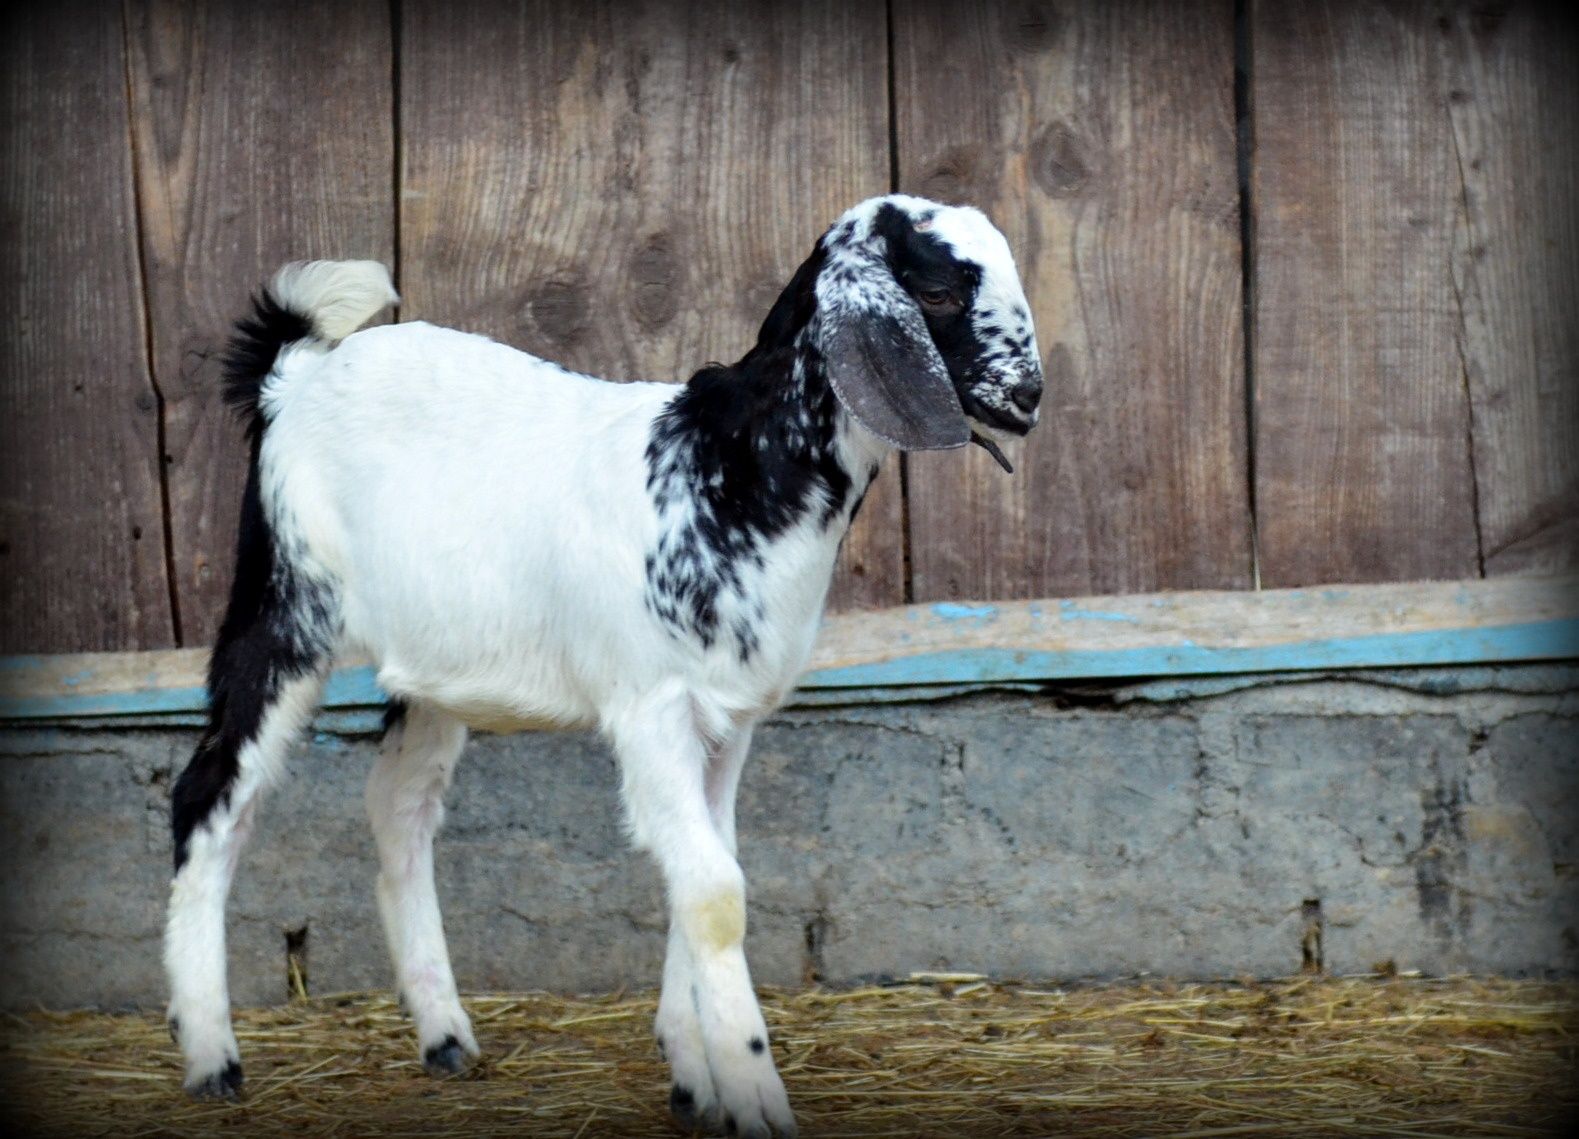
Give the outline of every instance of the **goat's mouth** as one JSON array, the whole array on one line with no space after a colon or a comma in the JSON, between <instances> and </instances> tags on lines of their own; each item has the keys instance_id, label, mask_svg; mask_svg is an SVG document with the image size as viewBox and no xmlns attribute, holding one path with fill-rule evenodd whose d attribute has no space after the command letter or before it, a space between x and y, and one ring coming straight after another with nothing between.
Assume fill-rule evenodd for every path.
<instances>
[{"instance_id":1,"label":"goat's mouth","mask_svg":"<svg viewBox=\"0 0 1579 1139\"><path fill-rule=\"evenodd\" d=\"M990 437L1022 437L1028 434L1038 421L1040 412L1036 409L1024 411L1017 407L987 404L973 394L967 393L961 396L961 405L974 430Z\"/></svg>"},{"instance_id":2,"label":"goat's mouth","mask_svg":"<svg viewBox=\"0 0 1579 1139\"><path fill-rule=\"evenodd\" d=\"M961 394L961 403L971 428L970 442L986 451L1009 474L1014 474L1014 468L1000 445L1025 437L1038 421L1039 413L1034 409L1024 413L1019 408L999 407L986 404L971 393Z\"/></svg>"}]
</instances>

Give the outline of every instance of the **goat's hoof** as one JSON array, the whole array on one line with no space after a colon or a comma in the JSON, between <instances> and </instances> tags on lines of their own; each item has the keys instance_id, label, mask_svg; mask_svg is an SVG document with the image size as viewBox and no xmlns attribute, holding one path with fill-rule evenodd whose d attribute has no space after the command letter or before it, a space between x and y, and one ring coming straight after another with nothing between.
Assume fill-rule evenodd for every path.
<instances>
[{"instance_id":1,"label":"goat's hoof","mask_svg":"<svg viewBox=\"0 0 1579 1139\"><path fill-rule=\"evenodd\" d=\"M759 1121L751 1126L748 1130L742 1131L732 1115L725 1115L724 1135L736 1139L773 1139L774 1133L768 1124L764 1121Z\"/></svg>"},{"instance_id":2,"label":"goat's hoof","mask_svg":"<svg viewBox=\"0 0 1579 1139\"><path fill-rule=\"evenodd\" d=\"M685 1130L710 1135L723 1134L723 1114L716 1105L703 1109L699 1108L694 1094L690 1089L679 1084L673 1084L669 1099L669 1109L676 1123Z\"/></svg>"},{"instance_id":3,"label":"goat's hoof","mask_svg":"<svg viewBox=\"0 0 1579 1139\"><path fill-rule=\"evenodd\" d=\"M448 1036L441 1042L428 1047L423 1054L423 1065L426 1072L436 1078L448 1077L465 1071L469 1065L469 1059L463 1047L454 1034Z\"/></svg>"},{"instance_id":4,"label":"goat's hoof","mask_svg":"<svg viewBox=\"0 0 1579 1139\"><path fill-rule=\"evenodd\" d=\"M238 1101L244 1080L242 1068L238 1061L230 1060L224 1068L203 1078L186 1083L186 1091L192 1099L202 1101Z\"/></svg>"}]
</instances>

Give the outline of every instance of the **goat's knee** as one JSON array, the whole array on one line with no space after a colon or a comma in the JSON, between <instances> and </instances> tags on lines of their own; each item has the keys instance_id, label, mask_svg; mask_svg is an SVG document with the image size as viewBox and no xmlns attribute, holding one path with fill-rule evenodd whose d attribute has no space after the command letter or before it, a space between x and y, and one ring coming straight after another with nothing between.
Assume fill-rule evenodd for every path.
<instances>
[{"instance_id":1,"label":"goat's knee","mask_svg":"<svg viewBox=\"0 0 1579 1139\"><path fill-rule=\"evenodd\" d=\"M746 923L744 879L737 870L734 878L707 887L692 896L677 899L675 917L695 956L701 960L713 955L738 949L743 945Z\"/></svg>"}]
</instances>

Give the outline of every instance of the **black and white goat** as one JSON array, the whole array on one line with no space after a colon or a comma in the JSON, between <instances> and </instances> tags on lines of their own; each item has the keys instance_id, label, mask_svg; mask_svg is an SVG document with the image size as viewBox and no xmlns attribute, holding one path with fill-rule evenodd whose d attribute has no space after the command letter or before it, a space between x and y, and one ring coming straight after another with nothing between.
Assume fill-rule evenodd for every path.
<instances>
[{"instance_id":1,"label":"black and white goat","mask_svg":"<svg viewBox=\"0 0 1579 1139\"><path fill-rule=\"evenodd\" d=\"M366 799L381 863L377 892L394 966L426 1067L437 1075L463 1069L479 1049L456 992L435 892L431 854L445 791L470 725L499 729L546 722L599 729L616 751L630 836L661 865L672 916L656 1031L674 1075L670 1105L682 1122L764 1136L795 1131L744 960L745 888L735 852L734 796L755 723L784 700L809 656L840 541L888 451L956 448L974 439L1006 465L995 442L1032 428L1043 383L1030 315L1006 241L980 212L894 195L857 205L825 233L768 314L755 345L735 366L707 366L685 384L605 383L481 337L417 322L355 330L395 297L385 267L373 262L306 262L282 268L238 329L227 360L228 397L250 420L251 469L243 501L235 584L209 670L210 723L172 795L175 862L165 954L172 991L169 1021L184 1054L187 1089L196 1096L235 1096L243 1080L228 1010L224 931L225 897L262 788L281 775L286 749L314 712L330 664L343 653L369 657L393 703Z\"/></svg>"}]
</instances>

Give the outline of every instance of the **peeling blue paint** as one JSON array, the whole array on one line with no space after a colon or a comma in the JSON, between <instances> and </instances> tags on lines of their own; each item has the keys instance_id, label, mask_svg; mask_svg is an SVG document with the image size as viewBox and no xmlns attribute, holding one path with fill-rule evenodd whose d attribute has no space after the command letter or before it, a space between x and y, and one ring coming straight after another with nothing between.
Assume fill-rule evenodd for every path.
<instances>
[{"instance_id":1,"label":"peeling blue paint","mask_svg":"<svg viewBox=\"0 0 1579 1139\"><path fill-rule=\"evenodd\" d=\"M990 621L998 616L998 607L991 605L975 605L958 603L938 602L930 607L933 614L946 621L974 620L980 622Z\"/></svg>"},{"instance_id":2,"label":"peeling blue paint","mask_svg":"<svg viewBox=\"0 0 1579 1139\"><path fill-rule=\"evenodd\" d=\"M1059 604L1059 614L1062 619L1071 620L1076 619L1108 621L1130 623L1140 623L1140 618L1124 612L1084 609L1071 600L1061 600Z\"/></svg>"},{"instance_id":3,"label":"peeling blue paint","mask_svg":"<svg viewBox=\"0 0 1579 1139\"><path fill-rule=\"evenodd\" d=\"M1245 673L1579 659L1579 617L1509 625L1438 630L1242 647L1201 645L1187 641L1163 645L1053 652L1009 646L897 655L894 659L807 673L799 685L805 691L1005 682L1024 683L1106 677L1172 677ZM124 692L97 694L79 692L68 681L55 693L32 696L0 695L0 720L197 714L206 708L203 687L147 688ZM332 710L381 708L387 699L376 683L373 668L363 667L334 672L325 690L324 708ZM930 608L946 620L991 621L998 607L941 604ZM49 657L0 657L0 675L18 676L46 668ZM79 685L89 674L73 676Z\"/></svg>"},{"instance_id":4,"label":"peeling blue paint","mask_svg":"<svg viewBox=\"0 0 1579 1139\"><path fill-rule=\"evenodd\" d=\"M995 648L945 651L810 673L802 681L801 687L874 686L1120 677L1169 676L1573 659L1579 658L1579 619L1561 619L1516 625L1305 641L1281 645L1238 647L1205 646L1189 643L1104 650L1047 651Z\"/></svg>"}]
</instances>

